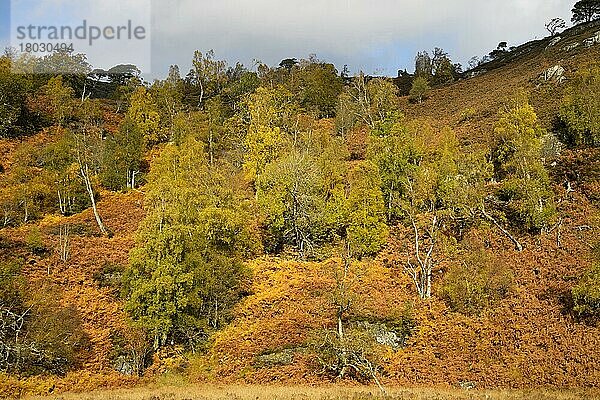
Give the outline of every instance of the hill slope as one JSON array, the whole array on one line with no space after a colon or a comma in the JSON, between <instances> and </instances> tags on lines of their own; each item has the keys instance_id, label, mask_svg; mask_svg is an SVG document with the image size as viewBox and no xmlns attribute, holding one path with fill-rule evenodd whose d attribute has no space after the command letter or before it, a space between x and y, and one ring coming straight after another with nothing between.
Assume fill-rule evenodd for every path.
<instances>
[{"instance_id":1,"label":"hill slope","mask_svg":"<svg viewBox=\"0 0 600 400\"><path fill-rule=\"evenodd\" d=\"M413 329L404 346L383 355L383 381L390 384L453 384L468 381L483 387L504 386L513 387L548 386L575 387L600 387L600 328L577 322L565 310L565 299L574 279L590 266L592 246L599 236L600 213L598 207L600 153L596 150L567 151L552 172L562 221L551 233L520 238L527 249L518 254L510 242L493 227L483 227L471 233L471 240L489 249L513 271L515 284L507 298L481 315L469 317L453 312L438 297L424 303L416 299L411 281L401 270L406 256L408 236L402 227L395 228L386 249L376 260L357 263L352 266L355 308L352 317L356 323L408 323ZM338 259L309 263L264 257L250 262L254 277L250 295L237 306L233 323L214 337L206 354L193 362L192 371L199 380L312 383L325 381L307 350L313 341L309 332L336 326L332 294L335 289L335 272L341 263ZM124 329L125 320L121 302L114 290L103 286L97 276L109 265L126 265L137 227L144 215L143 193L133 192L128 194L103 193L99 206L106 223L116 234L112 239L98 236L91 210L69 218L48 217L37 224L1 231L0 252L21 255L27 259L26 276L32 281L48 279L63 291L63 302L78 309L90 341L89 347L82 357L84 370L107 375L112 370L110 337L115 332ZM465 143L488 140L499 107L521 87L527 90L544 126L551 130L566 84L539 78L549 67L562 66L567 80L576 70L600 59L600 44L566 49L595 35L599 27L589 26L584 30L568 31L558 43L548 48L549 39L526 45L520 56L500 62L491 71L434 90L424 104L410 104L407 98L401 98L401 110L409 118L427 118L437 125L451 125ZM67 263L60 262L56 253L46 257L33 256L27 249L25 237L36 226L41 229L46 247L57 248L57 227L66 222L79 228L72 238L72 255ZM16 141L2 140L0 144L0 162L8 168ZM465 255L449 252L436 272L436 284L447 269ZM579 176L579 181L572 181L575 192L567 192L562 184L567 174ZM27 140L53 140L41 134Z\"/></svg>"}]
</instances>

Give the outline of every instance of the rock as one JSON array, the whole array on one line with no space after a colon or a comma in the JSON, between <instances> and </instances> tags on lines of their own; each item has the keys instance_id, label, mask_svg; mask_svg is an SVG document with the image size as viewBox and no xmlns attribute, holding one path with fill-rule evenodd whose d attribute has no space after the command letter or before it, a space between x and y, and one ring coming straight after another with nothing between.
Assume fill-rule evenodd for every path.
<instances>
[{"instance_id":1,"label":"rock","mask_svg":"<svg viewBox=\"0 0 600 400\"><path fill-rule=\"evenodd\" d=\"M563 81L567 79L564 77L565 69L561 66L559 64L548 69L543 73L541 77L546 81L550 81L553 80L557 82L558 83L562 83Z\"/></svg>"},{"instance_id":2,"label":"rock","mask_svg":"<svg viewBox=\"0 0 600 400\"><path fill-rule=\"evenodd\" d=\"M549 44L547 45L546 50L554 46L560 42L562 38L559 36L551 40Z\"/></svg>"},{"instance_id":3,"label":"rock","mask_svg":"<svg viewBox=\"0 0 600 400\"><path fill-rule=\"evenodd\" d=\"M268 353L256 356L255 361L255 365L259 367L271 367L276 366L289 365L293 363L294 359L294 349L286 349L282 351Z\"/></svg>"},{"instance_id":4,"label":"rock","mask_svg":"<svg viewBox=\"0 0 600 400\"><path fill-rule=\"evenodd\" d=\"M469 72L468 76L466 77L471 78L472 78L485 74L487 71L484 69L479 69L481 70L473 71Z\"/></svg>"},{"instance_id":5,"label":"rock","mask_svg":"<svg viewBox=\"0 0 600 400\"><path fill-rule=\"evenodd\" d=\"M568 52L573 50L578 47L579 47L580 44L578 43L574 43L567 45L562 48L562 50Z\"/></svg>"},{"instance_id":6,"label":"rock","mask_svg":"<svg viewBox=\"0 0 600 400\"><path fill-rule=\"evenodd\" d=\"M600 31L599 31L595 33L595 35L590 38L585 40L583 44L584 44L585 47L590 47L597 44L600 44Z\"/></svg>"},{"instance_id":7,"label":"rock","mask_svg":"<svg viewBox=\"0 0 600 400\"><path fill-rule=\"evenodd\" d=\"M462 380L459 384L460 388L464 390L472 390L476 389L477 385L475 382L463 381Z\"/></svg>"},{"instance_id":8,"label":"rock","mask_svg":"<svg viewBox=\"0 0 600 400\"><path fill-rule=\"evenodd\" d=\"M128 375L129 376L133 375L134 371L132 362L127 357L123 356L119 356L114 362L113 366L115 370L124 375Z\"/></svg>"},{"instance_id":9,"label":"rock","mask_svg":"<svg viewBox=\"0 0 600 400\"><path fill-rule=\"evenodd\" d=\"M357 326L367 331L375 340L378 344L391 347L395 350L402 348L405 345L406 339L404 336L398 334L396 331L392 330L382 323L370 323L365 321L357 322Z\"/></svg>"}]
</instances>

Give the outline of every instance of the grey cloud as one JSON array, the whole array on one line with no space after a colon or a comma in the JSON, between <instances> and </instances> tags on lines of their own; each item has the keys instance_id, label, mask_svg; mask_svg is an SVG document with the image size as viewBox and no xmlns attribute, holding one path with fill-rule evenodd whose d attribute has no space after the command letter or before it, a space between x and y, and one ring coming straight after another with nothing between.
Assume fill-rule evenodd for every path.
<instances>
[{"instance_id":1,"label":"grey cloud","mask_svg":"<svg viewBox=\"0 0 600 400\"><path fill-rule=\"evenodd\" d=\"M204 1L183 0L165 1L156 0L153 4L154 26L154 72L165 72L169 63L181 63L183 71L188 67L193 50L215 49L217 55L232 62L239 60L248 63L254 58L273 64L285 57L294 56L299 57L314 53L339 65L349 64L352 70L364 69L371 73L375 68L391 74L399 67L411 67L413 51L420 48L432 48L437 45L444 46L457 60L466 61L473 55L487 53L500 41L505 40L516 44L544 34L544 23L551 18L558 16L568 19L572 1L564 0L489 0L485 1L449 0L410 1L406 0L326 0L284 1L264 0L244 1L240 0Z\"/></svg>"},{"instance_id":2,"label":"grey cloud","mask_svg":"<svg viewBox=\"0 0 600 400\"><path fill-rule=\"evenodd\" d=\"M215 50L217 56L232 62L240 61L249 66L255 58L272 65L287 57L305 57L313 53L334 63L339 67L348 64L353 71L360 69L370 72L377 70L391 75L399 68L411 68L415 50L442 46L458 61L466 62L472 55L482 55L493 49L500 40L516 44L544 35L544 25L550 18L559 16L568 19L573 0L357 0L152 0L153 77L164 74L170 64L180 64L182 72L187 70L194 50ZM107 18L118 13L123 0L105 0L101 2L89 2L89 12ZM40 0L40 9L67 7L73 0Z\"/></svg>"}]
</instances>

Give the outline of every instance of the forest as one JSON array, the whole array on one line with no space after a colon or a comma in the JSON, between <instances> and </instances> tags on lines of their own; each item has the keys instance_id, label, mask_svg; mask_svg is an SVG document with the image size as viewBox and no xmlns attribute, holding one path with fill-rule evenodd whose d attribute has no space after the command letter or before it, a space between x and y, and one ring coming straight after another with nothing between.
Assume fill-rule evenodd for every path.
<instances>
[{"instance_id":1,"label":"forest","mask_svg":"<svg viewBox=\"0 0 600 400\"><path fill-rule=\"evenodd\" d=\"M212 51L195 51L187 73L172 65L166 78L147 83L134 65L119 65L107 71L92 68L84 55L62 50L39 59L6 52L0 59L0 397L121 387L177 375L193 382L295 383L354 382L379 386L446 383L461 388L533 387L592 388L600 387L600 239L600 71L598 43L565 49L599 30L598 22L585 14L578 25L559 34L551 24L549 38L511 49L505 42L482 59L474 56L468 68L454 62L442 48L417 53L414 72L393 78L355 74L311 55L304 59L287 58L277 66L229 64ZM561 62L561 77L540 78L540 73ZM70 74L53 73L67 64Z\"/></svg>"}]
</instances>

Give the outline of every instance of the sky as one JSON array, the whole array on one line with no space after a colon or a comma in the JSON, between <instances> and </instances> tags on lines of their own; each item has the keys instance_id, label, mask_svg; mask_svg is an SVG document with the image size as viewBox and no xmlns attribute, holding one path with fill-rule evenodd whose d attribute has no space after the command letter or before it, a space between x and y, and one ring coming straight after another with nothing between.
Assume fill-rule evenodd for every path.
<instances>
[{"instance_id":1,"label":"sky","mask_svg":"<svg viewBox=\"0 0 600 400\"><path fill-rule=\"evenodd\" d=\"M134 55L150 52L151 59L143 69L152 77L163 77L171 64L178 64L183 73L189 69L194 50L208 51L213 48L217 58L226 60L233 64L239 61L251 68L255 59L276 66L284 58L306 58L313 53L322 60L334 63L340 70L346 64L353 73L361 70L367 73L394 76L399 69L414 70L414 57L417 51L443 47L453 60L465 64L474 55L482 56L495 48L499 42L506 41L511 45L519 45L529 40L546 36L544 24L556 16L569 21L574 0L296 0L127 0L34 0L12 0L13 14L21 13L23 19L33 15L48 20L75 23L82 17L116 24L126 17L145 21L147 9L151 38L148 51L128 47L126 51L116 52L100 46L92 49L89 58L94 66L106 68L129 60ZM0 0L0 44L3 48L9 42L10 0ZM24 1L33 4L23 8ZM70 12L76 6L78 13Z\"/></svg>"}]
</instances>

